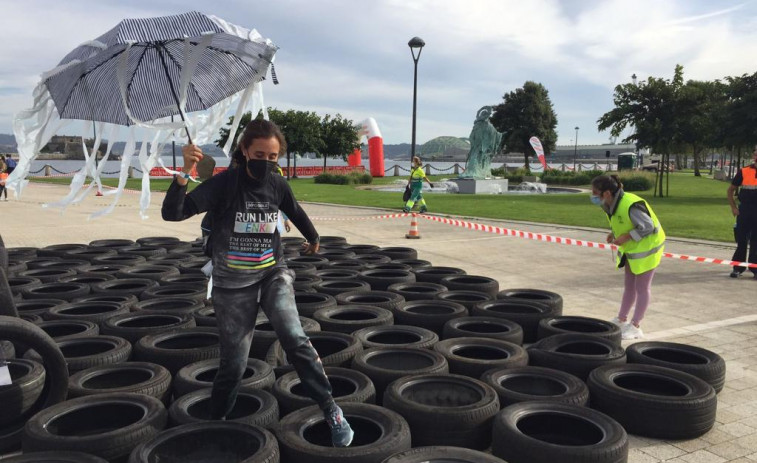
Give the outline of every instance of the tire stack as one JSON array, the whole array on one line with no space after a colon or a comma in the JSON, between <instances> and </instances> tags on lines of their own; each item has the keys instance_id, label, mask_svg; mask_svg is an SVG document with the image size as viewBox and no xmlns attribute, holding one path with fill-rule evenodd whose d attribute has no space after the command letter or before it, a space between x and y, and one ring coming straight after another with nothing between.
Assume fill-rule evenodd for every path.
<instances>
[{"instance_id":1,"label":"tire stack","mask_svg":"<svg viewBox=\"0 0 757 463\"><path fill-rule=\"evenodd\" d=\"M208 422L210 389L219 364L219 345L212 301L206 299L207 282L200 269L207 263L198 242L183 242L171 237L150 237L137 240L99 240L91 243L8 249L8 282L0 326L1 352L9 360L13 386L0 386L0 403L13 405L0 418L0 454L23 449L15 461L28 461L35 452L64 452L72 462L243 459L254 461L407 463L440 460L467 462L627 461L628 433L668 439L694 438L708 431L714 423L716 392L723 388L725 365L721 357L707 350L673 343L641 342L623 350L618 328L602 320L564 315L560 295L537 289L500 289L497 281L453 267L435 267L410 248L349 244L344 238L323 236L321 255L301 256L302 239L283 239L284 260L295 273L295 298L303 327L320 355L336 398L356 433L350 448L331 448L329 431L317 406L306 396L268 320L260 313L237 402L225 422Z\"/></svg>"}]
</instances>

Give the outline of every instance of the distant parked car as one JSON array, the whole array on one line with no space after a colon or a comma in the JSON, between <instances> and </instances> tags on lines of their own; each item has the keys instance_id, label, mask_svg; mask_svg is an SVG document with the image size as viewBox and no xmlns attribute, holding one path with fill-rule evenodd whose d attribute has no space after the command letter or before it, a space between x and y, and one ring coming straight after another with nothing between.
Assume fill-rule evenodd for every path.
<instances>
[{"instance_id":1,"label":"distant parked car","mask_svg":"<svg viewBox=\"0 0 757 463\"><path fill-rule=\"evenodd\" d=\"M645 165L644 164L640 169L644 171L657 172L659 168L659 161L652 161L652 163ZM675 166L673 162L670 162L665 170L666 171L671 172L675 171Z\"/></svg>"}]
</instances>

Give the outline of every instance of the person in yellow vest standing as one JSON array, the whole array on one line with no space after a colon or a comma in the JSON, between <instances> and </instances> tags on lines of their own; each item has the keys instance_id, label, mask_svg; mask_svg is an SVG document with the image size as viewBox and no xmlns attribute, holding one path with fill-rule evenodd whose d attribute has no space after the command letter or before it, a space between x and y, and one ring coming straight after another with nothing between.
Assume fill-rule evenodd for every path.
<instances>
[{"instance_id":1,"label":"person in yellow vest standing","mask_svg":"<svg viewBox=\"0 0 757 463\"><path fill-rule=\"evenodd\" d=\"M616 267L625 269L625 280L623 296L618 314L611 322L620 325L623 339L635 339L644 337L640 324L648 308L651 298L651 284L664 250L665 234L659 220L648 203L637 195L623 191L623 186L617 175L602 175L593 179L591 201L602 208L607 215L611 229L606 241L618 246ZM635 305L632 319L628 321L630 310Z\"/></svg>"},{"instance_id":2,"label":"person in yellow vest standing","mask_svg":"<svg viewBox=\"0 0 757 463\"><path fill-rule=\"evenodd\" d=\"M426 203L422 195L423 183L424 179L432 189L433 185L428 179L421 165L421 161L418 156L414 156L412 162L412 166L408 185L411 190L411 194L404 207L403 212L407 213L413 208L416 203L420 203L420 212L423 213L427 211Z\"/></svg>"},{"instance_id":3,"label":"person in yellow vest standing","mask_svg":"<svg viewBox=\"0 0 757 463\"><path fill-rule=\"evenodd\" d=\"M732 212L736 219L735 237L737 242L737 248L731 260L736 261L757 264L757 145L753 153L753 163L740 169L733 178L727 193ZM745 271L747 267L735 266L729 276L736 279ZM751 271L757 280L757 268L751 267ZM736 197L738 197L739 205L736 205ZM747 257L747 247L749 252Z\"/></svg>"}]
</instances>

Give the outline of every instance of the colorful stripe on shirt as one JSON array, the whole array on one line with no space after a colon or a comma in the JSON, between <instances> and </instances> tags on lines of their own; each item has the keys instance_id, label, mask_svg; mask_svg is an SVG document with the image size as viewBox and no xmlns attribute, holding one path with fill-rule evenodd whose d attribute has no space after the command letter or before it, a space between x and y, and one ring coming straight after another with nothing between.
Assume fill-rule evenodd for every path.
<instances>
[{"instance_id":1,"label":"colorful stripe on shirt","mask_svg":"<svg viewBox=\"0 0 757 463\"><path fill-rule=\"evenodd\" d=\"M269 267L276 264L273 249L269 249L261 253L252 253L230 252L227 253L227 263L229 268L247 270L254 270Z\"/></svg>"}]
</instances>

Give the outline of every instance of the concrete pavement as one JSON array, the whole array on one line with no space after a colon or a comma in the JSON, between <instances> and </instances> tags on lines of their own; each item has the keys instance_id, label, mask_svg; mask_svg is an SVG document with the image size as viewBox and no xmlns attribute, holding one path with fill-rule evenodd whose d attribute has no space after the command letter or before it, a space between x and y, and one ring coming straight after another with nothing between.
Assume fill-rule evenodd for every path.
<instances>
[{"instance_id":1,"label":"concrete pavement","mask_svg":"<svg viewBox=\"0 0 757 463\"><path fill-rule=\"evenodd\" d=\"M713 350L726 358L728 372L725 387L719 395L718 415L716 427L702 438L686 441L669 442L632 436L630 462L757 462L757 315L754 302L757 291L757 282L748 273L740 279L727 278L731 268L725 266L664 259L654 279L652 304L642 325L648 339L680 342ZM405 240L411 219L365 219L387 212L383 210L313 204L305 206L320 234L345 236L350 244L373 244L381 246L410 246L418 250L419 258L431 261L435 265L460 267L473 275L484 275L498 280L501 288L536 288L557 292L564 297L564 313L608 319L615 315L622 293L623 273L614 269L610 251L547 243L485 233L419 219L420 240ZM161 221L159 210L163 195L154 192L148 220L141 220L138 213L139 194L126 193L112 215L92 221L85 220L89 214L108 205L109 198L92 196L82 204L70 208L62 215L57 211L40 207L44 202L57 200L68 191L67 187L31 183L20 200L0 201L0 231L7 247L40 246L63 243L87 243L95 239L174 235L183 240L192 240L199 235L199 217L178 224ZM475 222L578 239L603 242L607 231L536 224L495 221L488 219L470 219ZM670 238L665 249L673 253L730 259L734 246Z\"/></svg>"}]
</instances>

